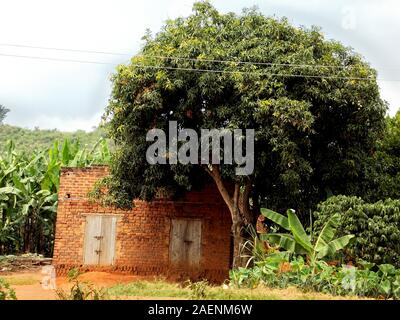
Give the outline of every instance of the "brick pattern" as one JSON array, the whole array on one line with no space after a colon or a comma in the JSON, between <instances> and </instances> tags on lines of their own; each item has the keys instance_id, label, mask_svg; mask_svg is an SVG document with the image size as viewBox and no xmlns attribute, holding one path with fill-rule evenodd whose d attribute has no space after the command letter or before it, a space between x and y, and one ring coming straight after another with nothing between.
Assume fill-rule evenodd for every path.
<instances>
[{"instance_id":1,"label":"brick pattern","mask_svg":"<svg viewBox=\"0 0 400 320\"><path fill-rule=\"evenodd\" d=\"M104 270L118 272L125 272L144 276L161 275L178 280L207 278L211 281L221 282L227 277L230 264L231 242L230 231L231 221L229 212L215 187L211 184L199 192L188 192L180 201L171 201L167 199L157 199L151 202L136 201L133 210L123 210L112 207L103 207L96 203L89 201L87 195L97 181L108 174L108 166L96 166L85 168L65 168L61 171L55 242L53 261L58 274L63 274L73 267L78 267L86 271L91 270ZM116 251L114 265L109 267L89 266L83 266L83 246L86 214L113 214L118 215L116 238ZM169 247L171 222L172 218L194 218L202 220L201 260L199 268L195 270L183 269L174 269L169 263Z\"/></svg>"}]
</instances>

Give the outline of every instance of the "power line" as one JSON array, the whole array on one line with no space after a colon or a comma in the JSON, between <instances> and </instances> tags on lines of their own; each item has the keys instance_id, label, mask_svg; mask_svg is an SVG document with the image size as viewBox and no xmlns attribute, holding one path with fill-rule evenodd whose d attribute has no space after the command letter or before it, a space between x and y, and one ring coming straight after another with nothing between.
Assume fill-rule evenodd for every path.
<instances>
[{"instance_id":1,"label":"power line","mask_svg":"<svg viewBox=\"0 0 400 320\"><path fill-rule=\"evenodd\" d=\"M219 73L238 74L246 74L265 75L269 76L292 77L314 78L335 79L358 80L373 80L373 78L353 77L334 76L320 75L312 75L290 74L285 74L273 73L263 72L239 71L241 70L235 71L227 70L205 69L196 69L179 67L157 66L146 65L134 64L130 65L141 68L159 69L174 70L186 71L203 72Z\"/></svg>"},{"instance_id":2,"label":"power line","mask_svg":"<svg viewBox=\"0 0 400 320\"><path fill-rule=\"evenodd\" d=\"M296 67L305 68L309 67L318 68L338 68L340 69L347 68L346 66L330 65L308 64L284 63L261 62L234 60L203 59L199 58L194 58L171 56L149 55L137 55L134 57L143 57L160 59L171 60L181 60L195 62L227 63L228 64L232 63L241 64L276 66L281 66ZM77 49L61 48L50 47L36 46L16 44L12 44L0 43L0 46L34 49L49 50L61 51L82 53L97 54L113 55L120 56L132 56L132 54L125 53L121 53L105 51L97 51Z\"/></svg>"},{"instance_id":3,"label":"power line","mask_svg":"<svg viewBox=\"0 0 400 320\"><path fill-rule=\"evenodd\" d=\"M60 48L53 47L33 46L29 45L13 44L0 43L0 46L11 47L23 48L36 49L46 50L61 51L73 52L82 53L101 54L108 55L127 56L131 55L126 53L121 53L102 51L95 51L78 49Z\"/></svg>"},{"instance_id":4,"label":"power line","mask_svg":"<svg viewBox=\"0 0 400 320\"><path fill-rule=\"evenodd\" d=\"M55 61L62 62L68 62L79 63L90 64L109 65L116 65L118 64L112 63L103 62L95 61L78 60L70 59L55 58L41 57L36 56L22 55L6 54L0 53L0 56L10 57L17 58L36 59L41 60Z\"/></svg>"},{"instance_id":5,"label":"power line","mask_svg":"<svg viewBox=\"0 0 400 320\"><path fill-rule=\"evenodd\" d=\"M353 66L324 65L316 64L307 64L285 63L261 62L234 60L203 59L199 58L193 58L170 56L146 55L137 55L134 57L140 57L161 59L168 60L181 60L195 62L204 62L233 64L256 65L289 67L302 68L336 68L341 69L350 68ZM98 54L121 56L132 56L132 54L106 51L98 51L78 49L51 47L27 45L18 44L0 43L0 46L23 48L50 50L81 53ZM49 60L65 62L70 62L94 64L107 65L118 65L112 63L92 61L86 61L70 59L48 58L37 57L0 54L3 56L11 56L44 60ZM399 78L394 80L377 78L378 81L399 82ZM202 69L180 68L175 68L178 70L197 71ZM351 77L351 79L358 80L369 80L373 78ZM203 69L202 72L213 72L213 69ZM336 76L322 76L325 78L332 78ZM308 76L311 77L323 77L321 76ZM348 77L338 77L341 78L350 78ZM295 76L303 76L301 75L292 75ZM167 67L163 67L161 68L167 69ZM151 66L147 67L151 69Z\"/></svg>"},{"instance_id":6,"label":"power line","mask_svg":"<svg viewBox=\"0 0 400 320\"><path fill-rule=\"evenodd\" d=\"M253 74L274 76L289 77L321 78L337 79L360 80L372 80L371 78L353 77L328 76L322 75L311 75L289 74L284 74L268 73L249 71L233 71L227 70L205 69L199 69L179 67L157 66L151 65L135 64L131 64L131 65L139 68L150 69L180 70L181 71L206 72L214 73L243 74ZM68 62L90 64L108 65L112 65L116 66L117 64L113 63L93 61L82 60L68 59L55 58L32 56L24 55L20 55L6 54L0 53L0 56L19 58L33 59L53 61L64 62Z\"/></svg>"},{"instance_id":7,"label":"power line","mask_svg":"<svg viewBox=\"0 0 400 320\"><path fill-rule=\"evenodd\" d=\"M334 76L314 75L287 74L279 74L265 73L257 71L232 71L228 70L206 69L199 69L179 67L157 66L152 65L136 64L131 63L131 65L139 68L150 69L155 69L178 70L183 71L206 72L216 73L243 74L255 74L277 76L285 76L302 77L325 78L339 78L355 80L371 80L371 78L351 77L338 77ZM83 63L89 64L112 65L118 65L114 63L82 60L68 59L54 58L22 55L6 54L0 53L0 56L20 58L34 59L54 61L64 62Z\"/></svg>"},{"instance_id":8,"label":"power line","mask_svg":"<svg viewBox=\"0 0 400 320\"><path fill-rule=\"evenodd\" d=\"M274 73L255 71L228 70L206 69L199 69L179 67L157 66L153 65L135 64L131 63L132 66L145 69L154 69L175 70L197 72L223 73L230 74L250 74L272 76L285 77L308 78L334 79L351 80L373 80L376 78L368 77L350 77L330 75L308 75L285 73ZM19 58L34 59L48 61L67 62L88 64L107 65L111 65L115 66L119 64L114 63L94 61L83 60L67 59L44 57L24 55L4 54L0 52L0 56ZM396 82L400 81L400 80L391 80L381 79L377 78L376 80L383 81L389 81Z\"/></svg>"}]
</instances>

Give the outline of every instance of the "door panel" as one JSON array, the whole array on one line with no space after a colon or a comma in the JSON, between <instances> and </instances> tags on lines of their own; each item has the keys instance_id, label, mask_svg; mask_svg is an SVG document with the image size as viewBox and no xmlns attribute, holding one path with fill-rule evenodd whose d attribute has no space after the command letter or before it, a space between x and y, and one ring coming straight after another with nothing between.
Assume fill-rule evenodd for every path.
<instances>
[{"instance_id":1,"label":"door panel","mask_svg":"<svg viewBox=\"0 0 400 320\"><path fill-rule=\"evenodd\" d=\"M170 242L170 260L173 265L183 266L196 267L200 264L201 252L201 221L193 219L172 219Z\"/></svg>"},{"instance_id":2,"label":"door panel","mask_svg":"<svg viewBox=\"0 0 400 320\"><path fill-rule=\"evenodd\" d=\"M91 265L95 265L99 263L99 258L100 242L98 239L101 235L101 223L102 221L101 216L91 216L86 216L85 237L84 260L84 264Z\"/></svg>"},{"instance_id":3,"label":"door panel","mask_svg":"<svg viewBox=\"0 0 400 320\"><path fill-rule=\"evenodd\" d=\"M116 217L102 217L102 238L100 242L100 254L99 265L112 265L114 260L115 246L115 235Z\"/></svg>"},{"instance_id":4,"label":"door panel","mask_svg":"<svg viewBox=\"0 0 400 320\"><path fill-rule=\"evenodd\" d=\"M201 221L199 220L192 220L188 225L188 231L185 237L186 241L190 241L186 246L185 250L187 250L188 254L188 259L190 267L191 266L197 266L200 264L201 252Z\"/></svg>"},{"instance_id":5,"label":"door panel","mask_svg":"<svg viewBox=\"0 0 400 320\"><path fill-rule=\"evenodd\" d=\"M170 261L174 264L179 264L184 262L185 258L184 256L183 258L184 250L184 244L183 237L186 227L187 223L186 220L180 219L182 220L174 219L173 219L171 223L172 223L171 227L170 250Z\"/></svg>"},{"instance_id":6,"label":"door panel","mask_svg":"<svg viewBox=\"0 0 400 320\"><path fill-rule=\"evenodd\" d=\"M112 265L114 261L116 230L116 217L101 215L88 215L86 218L85 237L84 246L84 265Z\"/></svg>"}]
</instances>

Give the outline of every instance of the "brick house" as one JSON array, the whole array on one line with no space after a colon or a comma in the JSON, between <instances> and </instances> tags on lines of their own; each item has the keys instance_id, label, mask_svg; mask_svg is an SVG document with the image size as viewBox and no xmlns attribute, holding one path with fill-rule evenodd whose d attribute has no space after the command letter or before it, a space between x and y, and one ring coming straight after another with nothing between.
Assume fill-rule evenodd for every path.
<instances>
[{"instance_id":1,"label":"brick house","mask_svg":"<svg viewBox=\"0 0 400 320\"><path fill-rule=\"evenodd\" d=\"M97 180L108 174L108 166L95 166L86 168L64 168L61 172L53 263L58 274L64 274L73 267L78 267L86 271L91 270L123 272L144 276L161 275L178 280L207 278L211 281L222 281L227 278L231 260L231 238L230 234L231 220L229 212L216 188L211 184L201 191L187 193L177 201L159 198L151 202L136 201L133 210L123 210L111 207L104 207L89 200L88 195Z\"/></svg>"}]
</instances>

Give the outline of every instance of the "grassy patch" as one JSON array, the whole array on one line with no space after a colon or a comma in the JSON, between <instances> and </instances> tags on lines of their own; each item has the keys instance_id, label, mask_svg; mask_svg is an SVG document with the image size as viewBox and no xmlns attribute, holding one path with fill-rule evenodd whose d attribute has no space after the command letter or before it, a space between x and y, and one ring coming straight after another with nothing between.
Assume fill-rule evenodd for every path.
<instances>
[{"instance_id":1,"label":"grassy patch","mask_svg":"<svg viewBox=\"0 0 400 320\"><path fill-rule=\"evenodd\" d=\"M38 283L39 282L38 280L28 276L4 276L3 279L7 281L10 285L14 286L29 285L33 285Z\"/></svg>"},{"instance_id":2,"label":"grassy patch","mask_svg":"<svg viewBox=\"0 0 400 320\"><path fill-rule=\"evenodd\" d=\"M354 299L354 297L338 297L317 293L304 293L295 288L279 289L272 289L264 287L259 287L252 289L225 288L221 286L205 286L203 299L220 300L309 300L332 299ZM107 289L107 293L112 297L120 298L127 297L150 297L188 299L198 299L192 290L187 286L180 284L161 281L137 281L126 284L118 284Z\"/></svg>"},{"instance_id":3,"label":"grassy patch","mask_svg":"<svg viewBox=\"0 0 400 320\"><path fill-rule=\"evenodd\" d=\"M126 284L119 284L112 287L108 289L108 294L112 296L133 296L156 297L164 297L185 298L189 298L191 292L189 288L184 288L180 285L166 282L162 281L136 281Z\"/></svg>"}]
</instances>

